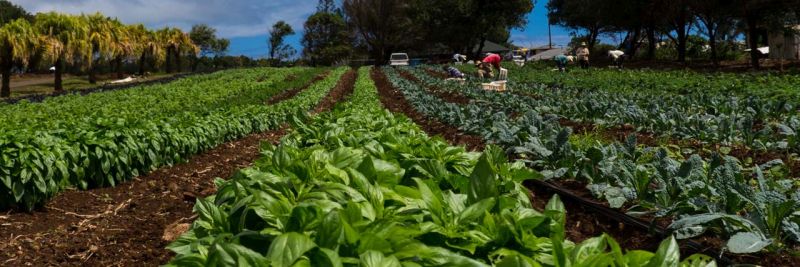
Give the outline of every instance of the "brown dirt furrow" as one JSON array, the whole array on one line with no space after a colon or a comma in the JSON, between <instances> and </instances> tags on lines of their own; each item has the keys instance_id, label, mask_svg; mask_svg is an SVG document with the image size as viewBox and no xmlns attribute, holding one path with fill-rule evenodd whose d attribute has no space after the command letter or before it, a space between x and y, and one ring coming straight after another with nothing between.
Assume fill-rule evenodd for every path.
<instances>
[{"instance_id":1,"label":"brown dirt furrow","mask_svg":"<svg viewBox=\"0 0 800 267\"><path fill-rule=\"evenodd\" d=\"M384 107L393 112L403 114L410 118L426 132L432 136L441 136L455 145L463 145L472 151L479 151L484 149L485 145L480 136L463 134L458 129L444 124L434 119L426 117L415 110L406 100L402 93L395 89L389 82L383 73L378 68L372 68L371 75L379 92L379 98Z\"/></svg>"},{"instance_id":2,"label":"brown dirt furrow","mask_svg":"<svg viewBox=\"0 0 800 267\"><path fill-rule=\"evenodd\" d=\"M635 227L629 227L618 218L614 218L600 214L582 205L563 196L559 196L565 205L567 211L566 226L566 235L567 239L577 243L600 235L606 233L613 237L624 249L641 249L653 251L657 249L659 244L662 240L648 231ZM540 210L544 209L547 203L555 194L547 188L538 187L530 183L526 183L526 187L530 190L531 198L533 207Z\"/></svg>"},{"instance_id":3,"label":"brown dirt furrow","mask_svg":"<svg viewBox=\"0 0 800 267\"><path fill-rule=\"evenodd\" d=\"M330 74L330 70L316 76L303 86L298 88L294 88L289 90L284 91L270 98L266 103L270 105L289 99L306 89L317 82L326 78ZM297 78L290 76L286 79L292 79Z\"/></svg>"},{"instance_id":4,"label":"brown dirt furrow","mask_svg":"<svg viewBox=\"0 0 800 267\"><path fill-rule=\"evenodd\" d=\"M348 96L352 94L354 90L354 87L358 74L356 70L351 69L343 75L337 84L319 104L315 109L313 113L319 113L323 112L328 111L334 108L337 103L343 100Z\"/></svg>"},{"instance_id":5,"label":"brown dirt furrow","mask_svg":"<svg viewBox=\"0 0 800 267\"><path fill-rule=\"evenodd\" d=\"M202 154L192 157L188 162L162 168L117 186L83 191L66 191L55 197L41 210L28 213L13 213L0 217L0 265L7 266L155 266L166 263L173 254L164 248L171 241L163 240L162 236L174 238L187 229L193 218L192 209L196 198L208 196L215 193L214 177L228 178L240 169L251 165L258 157L262 140L275 143L285 134L285 128L254 134L219 146Z\"/></svg>"}]
</instances>

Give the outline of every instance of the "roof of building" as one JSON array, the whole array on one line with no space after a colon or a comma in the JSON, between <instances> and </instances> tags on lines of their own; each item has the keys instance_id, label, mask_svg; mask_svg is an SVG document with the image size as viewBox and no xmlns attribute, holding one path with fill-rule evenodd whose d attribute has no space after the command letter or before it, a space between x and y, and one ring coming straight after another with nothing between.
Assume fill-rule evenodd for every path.
<instances>
[{"instance_id":1,"label":"roof of building","mask_svg":"<svg viewBox=\"0 0 800 267\"><path fill-rule=\"evenodd\" d=\"M547 60L551 59L556 56L559 55L567 53L567 50L563 48L553 48L537 54L531 57L530 60Z\"/></svg>"},{"instance_id":2,"label":"roof of building","mask_svg":"<svg viewBox=\"0 0 800 267\"><path fill-rule=\"evenodd\" d=\"M511 49L507 47L501 45L490 41L484 41L484 46L481 52L495 52L495 53L511 51ZM479 47L477 44L473 49L473 51L477 51Z\"/></svg>"}]
</instances>

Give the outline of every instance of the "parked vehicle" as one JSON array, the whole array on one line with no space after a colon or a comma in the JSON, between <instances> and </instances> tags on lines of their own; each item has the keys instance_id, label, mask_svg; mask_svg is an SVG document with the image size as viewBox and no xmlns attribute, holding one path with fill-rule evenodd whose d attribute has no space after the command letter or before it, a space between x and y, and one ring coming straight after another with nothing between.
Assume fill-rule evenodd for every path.
<instances>
[{"instance_id":1,"label":"parked vehicle","mask_svg":"<svg viewBox=\"0 0 800 267\"><path fill-rule=\"evenodd\" d=\"M410 62L409 56L405 53L392 53L390 57L390 66L409 66L409 60Z\"/></svg>"}]
</instances>

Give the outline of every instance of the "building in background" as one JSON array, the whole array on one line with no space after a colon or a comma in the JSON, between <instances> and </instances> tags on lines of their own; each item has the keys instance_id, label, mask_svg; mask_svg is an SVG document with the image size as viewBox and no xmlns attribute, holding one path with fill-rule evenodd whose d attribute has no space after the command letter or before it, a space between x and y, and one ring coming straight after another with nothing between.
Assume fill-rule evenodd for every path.
<instances>
[{"instance_id":1,"label":"building in background","mask_svg":"<svg viewBox=\"0 0 800 267\"><path fill-rule=\"evenodd\" d=\"M800 25L796 25L784 31L771 32L768 34L769 52L769 58L774 59L800 59Z\"/></svg>"}]
</instances>

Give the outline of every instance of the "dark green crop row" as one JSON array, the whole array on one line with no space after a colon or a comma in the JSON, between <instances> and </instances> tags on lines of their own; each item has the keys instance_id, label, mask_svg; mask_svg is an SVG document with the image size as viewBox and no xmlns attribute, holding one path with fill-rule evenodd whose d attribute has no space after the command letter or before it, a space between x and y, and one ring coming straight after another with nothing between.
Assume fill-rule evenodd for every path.
<instances>
[{"instance_id":1,"label":"dark green crop row","mask_svg":"<svg viewBox=\"0 0 800 267\"><path fill-rule=\"evenodd\" d=\"M351 100L329 114L322 114L307 123L294 119L293 133L285 137L279 146L266 145L254 167L243 170L229 180L217 180L218 191L215 196L198 200L195 208L198 218L187 233L169 246L177 255L169 266L328 266L332 267L499 266L716 266L708 256L694 255L681 262L677 242L672 238L664 241L656 253L644 251L623 251L613 239L604 235L576 244L565 239L565 208L556 196L543 211L533 209L521 181L542 176L518 163L507 162L501 150L492 146L481 154L450 146L440 139L431 139L408 119L388 112L380 106L376 88L369 78L367 69L362 69Z\"/></svg>"},{"instance_id":2,"label":"dark green crop row","mask_svg":"<svg viewBox=\"0 0 800 267\"><path fill-rule=\"evenodd\" d=\"M565 74L543 70L537 71L526 69L515 70L515 77L507 85L516 95L496 95L490 103L501 107L508 103L516 105L513 109L535 110L542 114L553 114L561 116L571 121L588 123L602 127L611 128L624 125L630 125L640 132L652 133L657 136L678 139L688 139L705 143L739 147L743 146L759 151L800 152L800 116L798 112L798 101L790 99L776 99L753 96L741 96L716 93L697 92L690 94L655 93L646 89L621 92L606 85L595 84L587 80L583 83L553 86L534 80L541 77L570 79L579 74L573 73ZM445 86L473 98L481 98L484 94L475 80L463 86ZM435 79L418 70L410 70L425 83L436 85L443 82ZM636 71L626 72L611 72L606 75L638 75ZM624 88L625 82L621 79L620 83Z\"/></svg>"},{"instance_id":3,"label":"dark green crop row","mask_svg":"<svg viewBox=\"0 0 800 267\"><path fill-rule=\"evenodd\" d=\"M263 104L269 97L288 88L283 86L298 86L299 81L284 81L290 76L307 80L320 71L311 69L260 69L226 71L209 75L192 77L168 84L80 96L68 96L51 98L41 103L24 103L0 106L0 150L0 208L16 207L30 209L42 203L64 188L73 187L84 189L89 187L110 186L158 167L182 161L187 157L229 140L255 132L273 128L285 121L288 115L306 110L317 104L337 82L344 69L336 70L324 80L315 84L294 98L271 106Z\"/></svg>"},{"instance_id":4,"label":"dark green crop row","mask_svg":"<svg viewBox=\"0 0 800 267\"><path fill-rule=\"evenodd\" d=\"M476 99L464 105L447 102L431 94L421 85L402 78L394 68L384 68L389 80L419 112L460 129L465 132L482 136L487 142L504 146L509 153L518 154L531 166L539 170L549 179L570 179L588 183L587 189L614 208L628 207L628 211L673 219L671 227L679 238L689 238L708 233L717 233L728 239L726 249L735 253L752 253L767 249L778 252L788 245L800 243L800 185L781 170L782 161L774 161L759 165L746 165L736 158L717 154L704 158L698 155L675 154L665 149L637 146L635 135L628 138L627 142L607 144L595 143L578 146L571 144L571 129L560 125L557 116L540 114L534 110L515 109L511 106L498 107L491 102L500 95L515 96L509 93L486 92L486 98ZM458 85L441 83L440 90L459 90L445 87Z\"/></svg>"}]
</instances>

